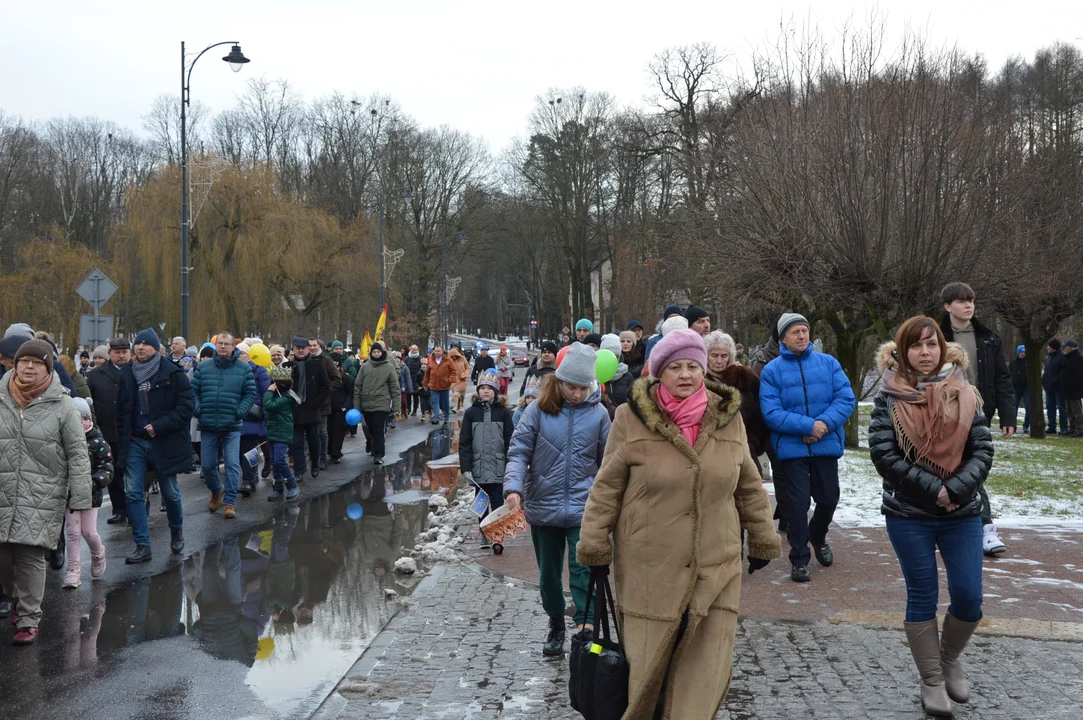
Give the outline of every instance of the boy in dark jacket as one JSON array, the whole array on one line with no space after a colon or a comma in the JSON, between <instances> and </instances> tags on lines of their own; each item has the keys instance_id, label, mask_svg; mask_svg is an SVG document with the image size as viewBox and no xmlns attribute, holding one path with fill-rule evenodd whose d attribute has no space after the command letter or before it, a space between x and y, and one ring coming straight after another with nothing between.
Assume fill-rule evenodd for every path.
<instances>
[{"instance_id":1,"label":"boy in dark jacket","mask_svg":"<svg viewBox=\"0 0 1083 720\"><path fill-rule=\"evenodd\" d=\"M975 318L975 293L967 283L953 282L942 288L941 299L945 312L940 326L947 342L957 342L966 352L969 362L967 373L969 382L977 388L983 401L983 413L991 426L994 414L999 415L999 425L1004 439L1012 437L1017 427L1017 411L1012 401L1013 397L1011 378L1002 350L1002 342L999 335ZM999 538L995 524L993 524L988 494L983 484L978 490L982 498L983 552L987 556L1001 555L1007 548Z\"/></svg>"},{"instance_id":2,"label":"boy in dark jacket","mask_svg":"<svg viewBox=\"0 0 1083 720\"><path fill-rule=\"evenodd\" d=\"M273 468L273 490L267 501L294 500L298 495L297 481L289 466L288 459L289 448L294 438L293 400L290 393L292 385L292 372L290 368L271 365L269 370L272 383L263 396L263 404L267 429L267 442L269 443Z\"/></svg>"},{"instance_id":3,"label":"boy in dark jacket","mask_svg":"<svg viewBox=\"0 0 1083 720\"><path fill-rule=\"evenodd\" d=\"M497 395L499 388L499 380L495 369L488 369L478 376L477 392L472 401L472 405L464 414L459 442L459 456L461 473L470 481L482 488L490 498L490 511L503 505L503 481L507 454L514 428L512 411L507 408L505 397ZM498 543L492 547L495 554L502 554L503 547ZM482 549L491 547L483 534L481 544Z\"/></svg>"}]
</instances>

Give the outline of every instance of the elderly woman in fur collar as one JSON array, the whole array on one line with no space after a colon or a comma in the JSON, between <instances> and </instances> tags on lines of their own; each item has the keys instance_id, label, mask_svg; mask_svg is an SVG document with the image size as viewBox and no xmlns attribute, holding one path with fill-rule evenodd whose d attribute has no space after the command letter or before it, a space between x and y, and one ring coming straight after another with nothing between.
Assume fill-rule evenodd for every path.
<instances>
[{"instance_id":1,"label":"elderly woman in fur collar","mask_svg":"<svg viewBox=\"0 0 1083 720\"><path fill-rule=\"evenodd\" d=\"M882 512L906 582L907 604L904 626L921 681L921 700L928 715L952 716L952 700L963 703L969 699L969 685L959 659L981 617L982 589L982 546L981 501L978 491L988 476L993 456L991 437L978 392L966 381L967 355L959 345L947 342L935 320L920 315L906 321L898 331L895 342L883 345L876 356L883 375L881 392L876 396L869 429L870 454L884 485ZM940 553L947 571L950 603L940 638L937 624L938 590L936 548Z\"/></svg>"},{"instance_id":2,"label":"elderly woman in fur collar","mask_svg":"<svg viewBox=\"0 0 1083 720\"><path fill-rule=\"evenodd\" d=\"M713 719L729 687L741 581L742 553L741 528L749 531L750 574L781 554L779 535L774 532L769 501L760 479L757 463L749 453L745 427L740 415L741 395L736 389L704 378L708 352L700 335L688 329L669 332L652 350L649 362L651 377L636 381L629 402L617 410L603 462L588 499L577 552L579 563L593 567L615 565L616 590L622 639L630 666L629 703L624 720L651 719L659 702L664 708L663 717L684 720Z\"/></svg>"},{"instance_id":3,"label":"elderly woman in fur collar","mask_svg":"<svg viewBox=\"0 0 1083 720\"><path fill-rule=\"evenodd\" d=\"M759 376L755 371L738 363L735 341L730 335L721 331L714 331L703 337L708 351L707 379L732 387L739 391L741 396L740 414L745 425L750 453L755 460L768 451L770 440L770 431L764 419L760 405L759 394L760 383Z\"/></svg>"}]
</instances>

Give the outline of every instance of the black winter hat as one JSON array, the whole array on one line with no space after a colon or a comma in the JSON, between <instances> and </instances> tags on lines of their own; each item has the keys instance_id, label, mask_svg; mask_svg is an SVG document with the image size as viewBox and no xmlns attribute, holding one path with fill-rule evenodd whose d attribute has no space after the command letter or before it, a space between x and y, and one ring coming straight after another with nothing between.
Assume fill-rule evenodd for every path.
<instances>
[{"instance_id":1,"label":"black winter hat","mask_svg":"<svg viewBox=\"0 0 1083 720\"><path fill-rule=\"evenodd\" d=\"M558 347L555 342L550 341L546 341L541 344L541 352L547 352L551 353L555 355L559 353Z\"/></svg>"},{"instance_id":2,"label":"black winter hat","mask_svg":"<svg viewBox=\"0 0 1083 720\"><path fill-rule=\"evenodd\" d=\"M10 336L0 340L0 355L11 358L15 358L16 354L23 343L27 341L25 337L19 336Z\"/></svg>"},{"instance_id":3,"label":"black winter hat","mask_svg":"<svg viewBox=\"0 0 1083 720\"><path fill-rule=\"evenodd\" d=\"M1054 338L1048 342L1048 347L1052 348L1055 352L1061 350L1061 343L1058 339Z\"/></svg>"},{"instance_id":4,"label":"black winter hat","mask_svg":"<svg viewBox=\"0 0 1083 720\"><path fill-rule=\"evenodd\" d=\"M636 329L644 329L643 325L637 320L632 320L626 328L626 331L632 331Z\"/></svg>"},{"instance_id":5,"label":"black winter hat","mask_svg":"<svg viewBox=\"0 0 1083 720\"><path fill-rule=\"evenodd\" d=\"M1078 348L1078 344L1076 340L1072 339L1070 339L1064 343L1064 347L1076 348L1077 349Z\"/></svg>"},{"instance_id":6,"label":"black winter hat","mask_svg":"<svg viewBox=\"0 0 1083 720\"><path fill-rule=\"evenodd\" d=\"M662 317L663 321L674 315L683 315L683 311L679 305L671 305L666 307L663 313Z\"/></svg>"},{"instance_id":7,"label":"black winter hat","mask_svg":"<svg viewBox=\"0 0 1083 720\"><path fill-rule=\"evenodd\" d=\"M695 305L691 305L684 311L684 316L690 326L701 318L710 317L710 315L706 310L699 306Z\"/></svg>"},{"instance_id":8,"label":"black winter hat","mask_svg":"<svg viewBox=\"0 0 1083 720\"><path fill-rule=\"evenodd\" d=\"M591 333L583 339L582 343L588 345L594 345L600 347L602 340L601 335L597 333Z\"/></svg>"}]
</instances>

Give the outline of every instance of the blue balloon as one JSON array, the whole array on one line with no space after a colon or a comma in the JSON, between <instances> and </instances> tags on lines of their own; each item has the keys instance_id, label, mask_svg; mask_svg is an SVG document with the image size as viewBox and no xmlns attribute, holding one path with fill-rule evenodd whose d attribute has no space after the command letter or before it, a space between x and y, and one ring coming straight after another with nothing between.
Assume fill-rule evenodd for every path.
<instances>
[{"instance_id":1,"label":"blue balloon","mask_svg":"<svg viewBox=\"0 0 1083 720\"><path fill-rule=\"evenodd\" d=\"M346 411L345 420L348 425L355 426L361 422L362 418L361 412L357 408Z\"/></svg>"},{"instance_id":2,"label":"blue balloon","mask_svg":"<svg viewBox=\"0 0 1083 720\"><path fill-rule=\"evenodd\" d=\"M363 515L363 508L360 504L354 503L347 506L347 515L350 519L355 520L361 519Z\"/></svg>"}]
</instances>

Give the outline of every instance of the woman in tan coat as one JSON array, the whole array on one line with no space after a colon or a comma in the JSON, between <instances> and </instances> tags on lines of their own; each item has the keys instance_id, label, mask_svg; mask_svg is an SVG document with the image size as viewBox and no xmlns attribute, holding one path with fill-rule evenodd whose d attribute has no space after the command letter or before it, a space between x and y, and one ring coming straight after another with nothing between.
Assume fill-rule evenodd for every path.
<instances>
[{"instance_id":1,"label":"woman in tan coat","mask_svg":"<svg viewBox=\"0 0 1083 720\"><path fill-rule=\"evenodd\" d=\"M452 384L451 389L453 394L452 407L452 413L457 414L463 407L464 400L467 384L467 380L470 374L470 365L466 358L461 354L457 348L453 347L449 352L449 356L454 364L457 372L456 381Z\"/></svg>"},{"instance_id":2,"label":"woman in tan coat","mask_svg":"<svg viewBox=\"0 0 1083 720\"><path fill-rule=\"evenodd\" d=\"M749 532L750 574L781 554L780 540L773 528L769 501L748 448L744 426L739 414L740 393L729 386L703 381L708 352L698 332L675 329L654 347L649 361L651 377L637 380L628 403L617 411L600 470L588 497L577 554L579 563L593 568L613 564L622 640L630 666L629 703L624 720L649 720L661 701L664 718L691 720L714 718L729 687L741 581L741 528Z\"/></svg>"}]
</instances>

